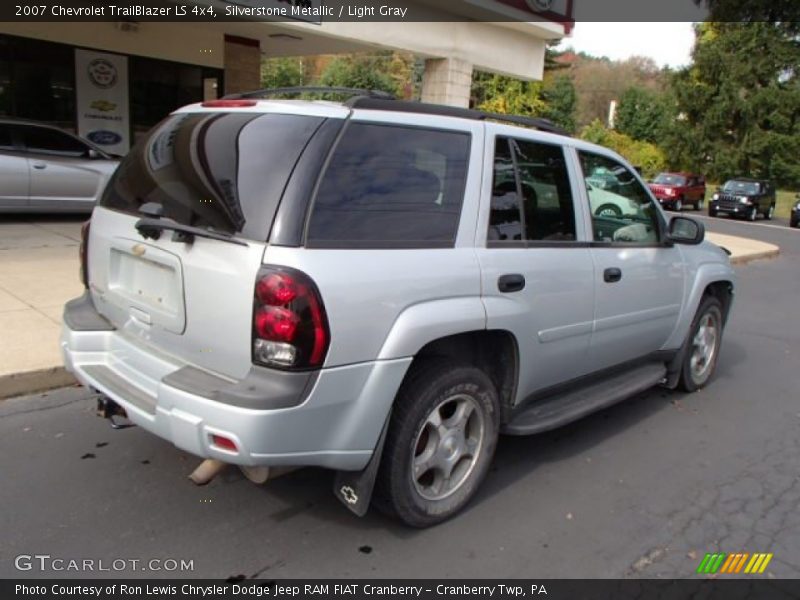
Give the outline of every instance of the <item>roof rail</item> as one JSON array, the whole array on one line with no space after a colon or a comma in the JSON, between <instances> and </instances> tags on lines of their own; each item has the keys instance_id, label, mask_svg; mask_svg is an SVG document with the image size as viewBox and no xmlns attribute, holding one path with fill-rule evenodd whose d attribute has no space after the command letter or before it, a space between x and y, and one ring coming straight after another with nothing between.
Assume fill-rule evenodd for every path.
<instances>
[{"instance_id":1,"label":"roof rail","mask_svg":"<svg viewBox=\"0 0 800 600\"><path fill-rule=\"evenodd\" d=\"M226 95L222 99L237 99L267 97L272 96L311 93L322 94L326 93L347 95L353 97L358 97L387 100L394 100L396 96L384 91L342 87L312 86L298 86L292 87L267 88L245 92Z\"/></svg>"},{"instance_id":2,"label":"roof rail","mask_svg":"<svg viewBox=\"0 0 800 600\"><path fill-rule=\"evenodd\" d=\"M357 96L348 100L345 104L351 108L359 108L373 110L381 110L412 113L455 117L476 120L488 120L504 122L536 128L538 130L570 137L570 133L546 119L542 118L494 113L464 108L410 101L405 101L361 96Z\"/></svg>"}]
</instances>

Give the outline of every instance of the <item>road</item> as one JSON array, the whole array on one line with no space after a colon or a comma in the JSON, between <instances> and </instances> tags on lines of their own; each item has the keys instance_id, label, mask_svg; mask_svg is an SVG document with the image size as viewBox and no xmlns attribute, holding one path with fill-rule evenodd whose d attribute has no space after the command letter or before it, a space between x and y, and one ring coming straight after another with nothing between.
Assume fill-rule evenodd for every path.
<instances>
[{"instance_id":1,"label":"road","mask_svg":"<svg viewBox=\"0 0 800 600\"><path fill-rule=\"evenodd\" d=\"M800 412L797 381L800 364L800 230L704 218L709 230L753 237L781 245L781 257L738 267L737 297L720 358L717 378L709 388L690 396L656 389L563 429L531 438L502 438L493 469L478 496L462 515L434 529L411 531L373 511L361 520L350 515L331 495L332 475L322 470L300 470L257 488L232 468L205 488L196 487L185 478L198 461L137 428L114 431L94 415L88 391L75 387L0 403L0 535L0 576L42 576L38 570L18 572L13 558L21 554L44 554L67 559L170 559L194 561L192 571L176 572L129 570L131 576L258 577L691 577L706 552L774 552L766 577L800 577ZM91 573L45 571L45 576L87 576Z\"/></svg>"}]
</instances>

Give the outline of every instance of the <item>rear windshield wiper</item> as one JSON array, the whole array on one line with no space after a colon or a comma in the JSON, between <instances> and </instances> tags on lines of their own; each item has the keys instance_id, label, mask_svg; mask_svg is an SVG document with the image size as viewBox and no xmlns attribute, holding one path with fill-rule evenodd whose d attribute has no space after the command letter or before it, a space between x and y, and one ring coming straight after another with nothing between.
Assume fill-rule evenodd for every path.
<instances>
[{"instance_id":1,"label":"rear windshield wiper","mask_svg":"<svg viewBox=\"0 0 800 600\"><path fill-rule=\"evenodd\" d=\"M138 232L146 239L159 239L163 231L168 230L173 231L172 241L191 244L196 236L217 240L247 247L247 243L241 240L235 238L230 234L219 233L202 228L190 226L178 223L170 219L147 217L143 217L136 222L135 226Z\"/></svg>"}]
</instances>

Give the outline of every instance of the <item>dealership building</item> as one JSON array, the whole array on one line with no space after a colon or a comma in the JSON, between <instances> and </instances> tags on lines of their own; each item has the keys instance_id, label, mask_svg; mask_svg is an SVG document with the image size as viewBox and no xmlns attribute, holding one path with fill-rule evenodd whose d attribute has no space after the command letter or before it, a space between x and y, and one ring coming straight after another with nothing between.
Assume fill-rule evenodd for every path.
<instances>
[{"instance_id":1,"label":"dealership building","mask_svg":"<svg viewBox=\"0 0 800 600\"><path fill-rule=\"evenodd\" d=\"M425 0L403 3L429 19L415 22L328 21L314 16L286 21L228 21L178 22L127 19L85 22L0 22L0 116L11 116L47 122L84 135L115 152L125 152L133 141L175 108L185 104L260 87L260 60L265 57L285 57L387 50L410 52L423 59L422 101L467 107L473 71L477 70L508 75L527 80L542 79L546 44L568 35L572 24L572 0L455 0L445 3ZM229 6L285 6L293 2L274 0L198 0L195 4L215 6L218 13Z\"/></svg>"}]
</instances>

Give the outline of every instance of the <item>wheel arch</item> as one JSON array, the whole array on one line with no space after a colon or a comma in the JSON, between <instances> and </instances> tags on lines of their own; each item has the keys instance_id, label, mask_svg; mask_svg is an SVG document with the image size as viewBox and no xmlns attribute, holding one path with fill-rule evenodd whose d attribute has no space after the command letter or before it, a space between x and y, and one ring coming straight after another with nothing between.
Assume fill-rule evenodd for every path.
<instances>
[{"instance_id":1,"label":"wheel arch","mask_svg":"<svg viewBox=\"0 0 800 600\"><path fill-rule=\"evenodd\" d=\"M406 374L406 379L415 368L430 359L445 358L477 367L489 377L497 389L501 410L501 425L509 419L517 389L519 374L519 353L517 339L511 331L500 329L491 330L483 329L458 333L434 339L425 344L416 354Z\"/></svg>"}]
</instances>

